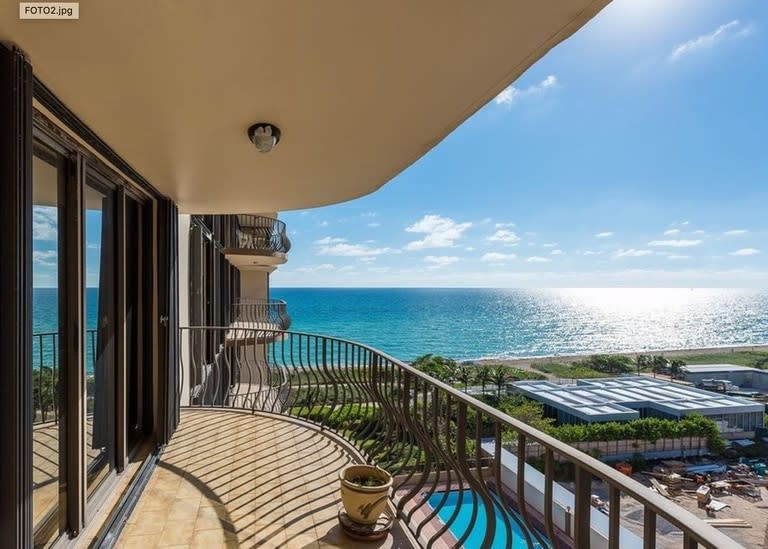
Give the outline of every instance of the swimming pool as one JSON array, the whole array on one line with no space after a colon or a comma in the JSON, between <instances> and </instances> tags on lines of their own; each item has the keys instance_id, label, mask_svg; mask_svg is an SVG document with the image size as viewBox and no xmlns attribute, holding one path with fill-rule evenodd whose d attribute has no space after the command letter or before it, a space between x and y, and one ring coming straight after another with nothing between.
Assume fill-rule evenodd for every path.
<instances>
[{"instance_id":1,"label":"swimming pool","mask_svg":"<svg viewBox=\"0 0 768 549\"><path fill-rule=\"evenodd\" d=\"M509 520L513 538L509 544L502 512L498 507L494 506L497 527L495 533L493 543L490 548L483 548L482 544L486 529L485 513L483 500L479 498L476 521L469 536L463 545L465 549L527 549L526 539L519 525L511 517ZM458 515L449 529L457 540L463 535L470 523L475 496L474 491L464 489ZM450 491L442 506L438 510L438 517L445 524L450 519L459 503L460 490ZM428 498L428 503L433 510L439 506L446 492L436 492ZM535 549L542 549L540 544L533 539Z\"/></svg>"}]
</instances>

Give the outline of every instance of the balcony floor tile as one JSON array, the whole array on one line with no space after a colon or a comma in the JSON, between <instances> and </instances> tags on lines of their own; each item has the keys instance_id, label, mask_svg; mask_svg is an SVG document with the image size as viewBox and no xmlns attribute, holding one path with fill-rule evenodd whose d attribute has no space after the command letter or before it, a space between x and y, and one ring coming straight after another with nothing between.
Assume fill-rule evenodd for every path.
<instances>
[{"instance_id":1,"label":"balcony floor tile","mask_svg":"<svg viewBox=\"0 0 768 549\"><path fill-rule=\"evenodd\" d=\"M361 543L345 538L335 516L341 507L338 484L338 470L356 459L331 438L313 429L281 418L218 410L185 410L181 412L181 422L118 541L117 547L249 547L310 549L359 547ZM372 548L409 548L413 546L397 523L391 535L383 542L365 545Z\"/></svg>"}]
</instances>

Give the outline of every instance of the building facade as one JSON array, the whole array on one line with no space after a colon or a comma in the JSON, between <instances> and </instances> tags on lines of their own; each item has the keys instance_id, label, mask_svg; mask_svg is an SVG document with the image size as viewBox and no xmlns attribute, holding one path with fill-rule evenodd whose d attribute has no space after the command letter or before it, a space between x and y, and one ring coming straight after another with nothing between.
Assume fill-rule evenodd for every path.
<instances>
[{"instance_id":1,"label":"building facade","mask_svg":"<svg viewBox=\"0 0 768 549\"><path fill-rule=\"evenodd\" d=\"M644 376L630 376L626 377L577 380L576 385L564 386L542 381L521 381L514 384L517 392L536 401L543 403L548 416L556 418L558 423L587 423L617 421L628 421L648 417L675 420L691 414L700 414L716 422L723 436L742 437L764 427L764 405L742 398L716 394L685 385L673 383Z\"/></svg>"}]
</instances>

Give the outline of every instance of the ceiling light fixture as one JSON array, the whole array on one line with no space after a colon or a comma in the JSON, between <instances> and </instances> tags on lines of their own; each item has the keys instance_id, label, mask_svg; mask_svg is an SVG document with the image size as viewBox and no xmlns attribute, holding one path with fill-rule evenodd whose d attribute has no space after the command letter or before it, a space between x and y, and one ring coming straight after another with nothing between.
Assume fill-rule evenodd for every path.
<instances>
[{"instance_id":1,"label":"ceiling light fixture","mask_svg":"<svg viewBox=\"0 0 768 549\"><path fill-rule=\"evenodd\" d=\"M248 130L248 136L250 140L261 153L269 153L276 147L280 140L281 136L281 132L279 128L272 124L263 122L252 125Z\"/></svg>"}]
</instances>

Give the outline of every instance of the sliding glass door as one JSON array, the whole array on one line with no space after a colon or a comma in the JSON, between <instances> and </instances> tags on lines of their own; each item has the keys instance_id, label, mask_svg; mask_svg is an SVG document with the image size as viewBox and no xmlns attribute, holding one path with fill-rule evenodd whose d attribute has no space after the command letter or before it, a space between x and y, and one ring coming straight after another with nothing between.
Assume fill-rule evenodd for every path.
<instances>
[{"instance_id":1,"label":"sliding glass door","mask_svg":"<svg viewBox=\"0 0 768 549\"><path fill-rule=\"evenodd\" d=\"M153 230L155 222L153 200L117 176L111 169L75 146L39 129L34 141L33 178L32 354L28 363L32 392L32 503L34 548L51 547L64 533L79 535L106 502L122 471L149 453L155 430L155 381L152 318L155 291Z\"/></svg>"},{"instance_id":2,"label":"sliding glass door","mask_svg":"<svg viewBox=\"0 0 768 549\"><path fill-rule=\"evenodd\" d=\"M59 305L60 291L60 276L61 202L66 176L66 158L45 146L39 145L34 149L33 166L33 258L32 321L33 327L31 363L32 371L33 433L32 494L33 535L35 547L48 547L64 529L64 512L66 504L61 457L65 432L60 403L62 371L60 328L62 324Z\"/></svg>"},{"instance_id":3,"label":"sliding glass door","mask_svg":"<svg viewBox=\"0 0 768 549\"><path fill-rule=\"evenodd\" d=\"M111 184L89 171L84 188L84 273L85 277L84 306L86 327L83 372L86 390L85 404L87 492L89 497L114 467L115 459L116 428L115 424L116 370L116 326L115 317L116 295L116 193Z\"/></svg>"}]
</instances>

